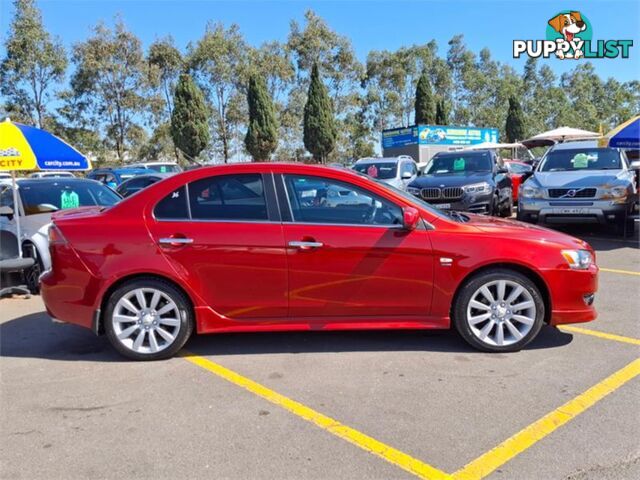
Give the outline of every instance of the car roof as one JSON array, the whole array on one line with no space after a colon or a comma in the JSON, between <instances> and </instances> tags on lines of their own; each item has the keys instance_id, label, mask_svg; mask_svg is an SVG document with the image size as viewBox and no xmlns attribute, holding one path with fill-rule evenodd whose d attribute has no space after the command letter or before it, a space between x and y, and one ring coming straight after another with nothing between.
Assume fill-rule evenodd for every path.
<instances>
[{"instance_id":1,"label":"car roof","mask_svg":"<svg viewBox=\"0 0 640 480\"><path fill-rule=\"evenodd\" d=\"M126 183L135 180L147 178L160 178L160 179L169 177L174 175L177 173L173 172L169 173L170 172L156 172L154 173L146 173L141 175L137 175L133 177L129 178L128 178L122 183Z\"/></svg>"},{"instance_id":2,"label":"car roof","mask_svg":"<svg viewBox=\"0 0 640 480\"><path fill-rule=\"evenodd\" d=\"M101 168L93 170L89 173L101 173L112 172L117 174L124 173L140 173L149 172L150 169L146 168L136 167L104 167L106 168Z\"/></svg>"},{"instance_id":3,"label":"car roof","mask_svg":"<svg viewBox=\"0 0 640 480\"><path fill-rule=\"evenodd\" d=\"M381 157L377 158L368 158L360 159L355 163L357 164L376 163L397 163L402 160L406 160L404 158L390 157Z\"/></svg>"},{"instance_id":4,"label":"car roof","mask_svg":"<svg viewBox=\"0 0 640 480\"><path fill-rule=\"evenodd\" d=\"M40 178L17 178L15 182L19 185L41 185L49 183L54 183L63 182L67 184L80 184L89 182L95 184L102 185L101 183L91 179L74 177L44 177ZM5 184L12 184L6 180L8 179L0 179L0 183Z\"/></svg>"},{"instance_id":5,"label":"car roof","mask_svg":"<svg viewBox=\"0 0 640 480\"><path fill-rule=\"evenodd\" d=\"M437 152L434 156L442 157L447 156L454 156L465 155L472 154L470 155L487 153L491 154L494 149L477 149L473 150L465 150L445 151Z\"/></svg>"}]
</instances>

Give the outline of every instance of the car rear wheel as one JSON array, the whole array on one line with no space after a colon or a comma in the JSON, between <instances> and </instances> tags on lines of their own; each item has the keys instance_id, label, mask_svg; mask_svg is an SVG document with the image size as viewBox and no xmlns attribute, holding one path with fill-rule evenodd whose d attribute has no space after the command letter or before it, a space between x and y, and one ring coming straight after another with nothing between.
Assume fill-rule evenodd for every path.
<instances>
[{"instance_id":1,"label":"car rear wheel","mask_svg":"<svg viewBox=\"0 0 640 480\"><path fill-rule=\"evenodd\" d=\"M518 272L506 269L496 269L481 273L467 281L460 291L453 309L453 317L454 325L462 337L472 346L480 350L490 352L510 352L520 350L537 336L544 322L545 306L539 290L529 278Z\"/></svg>"},{"instance_id":2,"label":"car rear wheel","mask_svg":"<svg viewBox=\"0 0 640 480\"><path fill-rule=\"evenodd\" d=\"M186 342L193 330L193 316L188 299L182 292L169 283L158 279L143 278L126 283L113 292L107 303L104 319L105 332L115 349L126 357L136 360L158 360L172 357Z\"/></svg>"}]
</instances>

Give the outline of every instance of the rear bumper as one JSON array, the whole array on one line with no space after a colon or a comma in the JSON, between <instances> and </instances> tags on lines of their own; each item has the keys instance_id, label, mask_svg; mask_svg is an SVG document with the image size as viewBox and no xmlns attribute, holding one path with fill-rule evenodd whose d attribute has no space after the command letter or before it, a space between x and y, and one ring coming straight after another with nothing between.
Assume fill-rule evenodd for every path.
<instances>
[{"instance_id":1,"label":"rear bumper","mask_svg":"<svg viewBox=\"0 0 640 480\"><path fill-rule=\"evenodd\" d=\"M598 269L595 265L586 270L574 270L561 268L545 271L544 275L551 295L551 314L549 320L550 325L558 325L574 323L582 323L592 321L597 318L597 313L592 301L598 287Z\"/></svg>"}]
</instances>

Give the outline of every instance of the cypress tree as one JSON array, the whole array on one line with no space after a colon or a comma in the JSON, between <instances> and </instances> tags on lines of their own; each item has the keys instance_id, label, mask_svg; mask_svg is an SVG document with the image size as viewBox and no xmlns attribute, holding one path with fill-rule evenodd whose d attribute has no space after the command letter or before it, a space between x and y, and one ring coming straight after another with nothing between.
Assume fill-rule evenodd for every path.
<instances>
[{"instance_id":1,"label":"cypress tree","mask_svg":"<svg viewBox=\"0 0 640 480\"><path fill-rule=\"evenodd\" d=\"M435 118L435 109L431 86L426 71L423 72L418 81L416 89L415 104L415 124L434 124Z\"/></svg>"},{"instance_id":2,"label":"cypress tree","mask_svg":"<svg viewBox=\"0 0 640 480\"><path fill-rule=\"evenodd\" d=\"M512 96L509 99L509 107L505 127L506 135L508 142L516 142L524 139L525 135L524 116L520 105L516 98Z\"/></svg>"},{"instance_id":3,"label":"cypress tree","mask_svg":"<svg viewBox=\"0 0 640 480\"><path fill-rule=\"evenodd\" d=\"M249 120L248 129L245 138L245 144L247 149L255 161L268 161L271 155L275 150L277 146L277 138L278 128L274 105L268 93L266 85L262 77L252 74L249 81L249 85L247 96L249 111Z\"/></svg>"},{"instance_id":4,"label":"cypress tree","mask_svg":"<svg viewBox=\"0 0 640 480\"><path fill-rule=\"evenodd\" d=\"M334 149L337 135L337 129L333 115L331 102L326 87L321 81L317 65L315 63L312 68L307 100L304 111L304 126L303 130L304 138L304 144L308 151L311 152L316 160L323 163L330 152Z\"/></svg>"},{"instance_id":5,"label":"cypress tree","mask_svg":"<svg viewBox=\"0 0 640 480\"><path fill-rule=\"evenodd\" d=\"M444 99L439 99L436 105L436 109L435 124L438 125L448 125L448 111Z\"/></svg>"},{"instance_id":6,"label":"cypress tree","mask_svg":"<svg viewBox=\"0 0 640 480\"><path fill-rule=\"evenodd\" d=\"M174 96L174 107L171 117L171 134L175 146L181 151L187 155L189 159L195 159L207 145L210 139L208 120L208 110L202 92L188 74L181 74L177 83Z\"/></svg>"}]
</instances>

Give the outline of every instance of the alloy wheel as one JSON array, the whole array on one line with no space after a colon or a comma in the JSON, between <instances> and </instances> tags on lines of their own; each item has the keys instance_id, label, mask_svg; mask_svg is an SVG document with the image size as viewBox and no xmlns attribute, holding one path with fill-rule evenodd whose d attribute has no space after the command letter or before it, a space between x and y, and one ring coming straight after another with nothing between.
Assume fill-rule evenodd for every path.
<instances>
[{"instance_id":1,"label":"alloy wheel","mask_svg":"<svg viewBox=\"0 0 640 480\"><path fill-rule=\"evenodd\" d=\"M498 280L486 283L475 291L467 307L466 320L474 336L487 345L496 346L508 346L517 343L529 333L534 325L537 312L534 300L530 292L522 285L515 281L509 280Z\"/></svg>"},{"instance_id":2,"label":"alloy wheel","mask_svg":"<svg viewBox=\"0 0 640 480\"><path fill-rule=\"evenodd\" d=\"M173 344L178 335L181 323L178 305L166 292L153 288L138 288L128 292L119 299L113 311L111 319L116 338L123 346L132 351L141 354L152 354L160 352Z\"/></svg>"}]
</instances>

